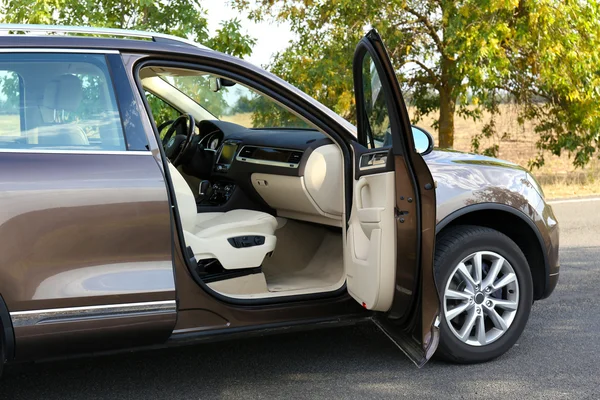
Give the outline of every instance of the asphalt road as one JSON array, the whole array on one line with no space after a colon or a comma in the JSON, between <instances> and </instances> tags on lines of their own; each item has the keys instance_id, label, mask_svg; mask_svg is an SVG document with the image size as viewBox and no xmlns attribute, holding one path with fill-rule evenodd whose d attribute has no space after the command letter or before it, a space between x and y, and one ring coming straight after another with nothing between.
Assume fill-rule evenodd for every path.
<instances>
[{"instance_id":1,"label":"asphalt road","mask_svg":"<svg viewBox=\"0 0 600 400\"><path fill-rule=\"evenodd\" d=\"M192 347L38 364L8 369L0 385L0 399L117 399L290 398L454 398L469 399L600 398L600 236L600 201L584 200L553 205L562 228L562 270L559 285L552 297L534 304L530 320L523 335L513 349L497 360L483 365L459 366L433 361L418 371L386 337L371 326L332 329L202 345Z\"/></svg>"}]
</instances>

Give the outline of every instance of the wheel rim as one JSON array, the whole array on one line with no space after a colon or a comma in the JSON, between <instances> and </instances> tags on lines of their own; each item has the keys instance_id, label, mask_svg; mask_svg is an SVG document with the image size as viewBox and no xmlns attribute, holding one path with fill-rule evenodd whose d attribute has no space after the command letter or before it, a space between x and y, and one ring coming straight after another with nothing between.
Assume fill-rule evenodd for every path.
<instances>
[{"instance_id":1,"label":"wheel rim","mask_svg":"<svg viewBox=\"0 0 600 400\"><path fill-rule=\"evenodd\" d=\"M518 278L513 268L507 260L499 254L488 251L480 251L470 255L462 260L453 270L445 287L443 299L445 320L452 333L461 341L472 346L482 346L487 345L499 339L510 327L518 311L519 295Z\"/></svg>"}]
</instances>

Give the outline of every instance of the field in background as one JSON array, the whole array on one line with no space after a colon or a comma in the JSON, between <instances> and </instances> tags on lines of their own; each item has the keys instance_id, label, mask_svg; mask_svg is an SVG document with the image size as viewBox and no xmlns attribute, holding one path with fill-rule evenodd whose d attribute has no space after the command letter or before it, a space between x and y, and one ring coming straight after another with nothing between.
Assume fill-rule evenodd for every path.
<instances>
[{"instance_id":1,"label":"field in background","mask_svg":"<svg viewBox=\"0 0 600 400\"><path fill-rule=\"evenodd\" d=\"M535 169L531 172L536 176L543 186L547 197L552 198L583 196L595 194L600 194L600 163L596 159L583 169L575 169L572 163L572 158L566 153L559 157L546 153L546 163L541 169ZM536 144L537 138L531 122L527 122L523 127L517 123L517 109L510 105L501 105L501 112L496 121L498 137L481 140L480 151L494 144L499 144L499 158L514 162L527 168L529 160L533 159L539 153ZM484 120L476 122L456 117L455 122L455 150L471 152L471 140L476 134L480 133L484 125L489 119L489 115L484 116ZM435 142L438 143L437 131L431 126L436 116L431 114L415 124L424 128L434 135ZM501 139L504 132L508 133L507 138ZM412 110L408 110L412 117Z\"/></svg>"},{"instance_id":2,"label":"field in background","mask_svg":"<svg viewBox=\"0 0 600 400\"><path fill-rule=\"evenodd\" d=\"M20 122L19 115L0 115L0 136L11 136L19 133L20 128Z\"/></svg>"}]
</instances>

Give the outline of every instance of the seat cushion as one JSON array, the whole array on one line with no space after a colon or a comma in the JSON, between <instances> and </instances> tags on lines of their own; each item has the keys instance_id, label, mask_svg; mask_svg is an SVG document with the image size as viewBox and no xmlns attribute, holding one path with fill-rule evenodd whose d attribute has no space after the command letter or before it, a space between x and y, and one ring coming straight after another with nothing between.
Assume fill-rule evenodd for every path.
<instances>
[{"instance_id":1,"label":"seat cushion","mask_svg":"<svg viewBox=\"0 0 600 400\"><path fill-rule=\"evenodd\" d=\"M277 218L263 212L249 210L239 209L229 211L225 213L205 213L198 214L194 231L194 235L201 238L208 238L218 236L226 236L230 237L239 236L245 234L256 234L273 235L277 227Z\"/></svg>"}]
</instances>

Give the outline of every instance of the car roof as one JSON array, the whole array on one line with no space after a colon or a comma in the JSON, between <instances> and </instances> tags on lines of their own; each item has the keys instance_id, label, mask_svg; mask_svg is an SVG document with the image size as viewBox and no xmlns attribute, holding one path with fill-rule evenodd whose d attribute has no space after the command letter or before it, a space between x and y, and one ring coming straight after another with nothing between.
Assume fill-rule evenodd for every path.
<instances>
[{"instance_id":1,"label":"car roof","mask_svg":"<svg viewBox=\"0 0 600 400\"><path fill-rule=\"evenodd\" d=\"M187 39L171 35L159 33L120 29L79 26L67 26L20 24L0 24L0 48L54 48L116 50L121 51L178 52L189 54L198 52L200 54L209 52L214 56L216 52L207 47ZM55 33L59 35L50 35Z\"/></svg>"},{"instance_id":2,"label":"car roof","mask_svg":"<svg viewBox=\"0 0 600 400\"><path fill-rule=\"evenodd\" d=\"M183 53L188 54L193 53L204 54L209 53L215 55L216 51L168 41L159 40L155 41L147 40L139 40L108 38L86 37L56 36L0 35L0 48L4 49L17 48L30 48L34 49L51 48L90 49L128 51L168 52Z\"/></svg>"}]
</instances>

